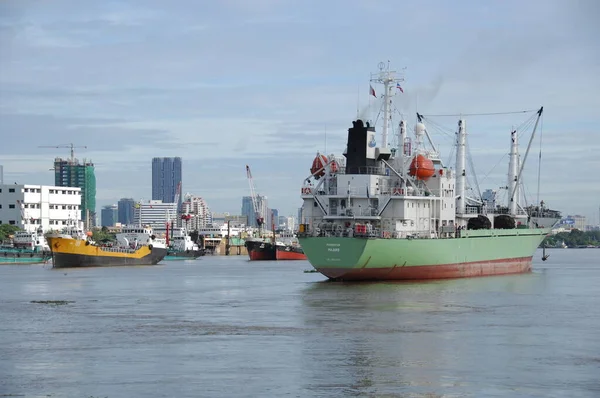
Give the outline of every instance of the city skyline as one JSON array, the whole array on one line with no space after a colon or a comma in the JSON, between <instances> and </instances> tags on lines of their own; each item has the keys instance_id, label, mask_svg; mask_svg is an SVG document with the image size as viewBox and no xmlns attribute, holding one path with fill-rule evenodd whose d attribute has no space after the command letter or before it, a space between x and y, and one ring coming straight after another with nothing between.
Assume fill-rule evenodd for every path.
<instances>
[{"instance_id":1,"label":"city skyline","mask_svg":"<svg viewBox=\"0 0 600 398\"><path fill-rule=\"evenodd\" d=\"M122 197L149 198L147 170L149 160L158 155L185 157L184 190L204 197L214 211L238 212L240 198L249 194L244 165L251 165L258 191L284 214L293 214L301 203L299 189L317 151L341 154L352 119L364 110L376 121L378 100L368 94L370 73L376 71L378 62L390 60L392 67L405 70L404 92L395 99L395 107L405 116L412 132L416 111L425 114L469 114L529 110L545 106L544 119L523 175L532 199L536 199L539 138L543 138L540 197L551 208L597 220L600 179L595 173L573 173L569 165L576 163L583 170L596 170L600 139L597 133L600 79L596 71L600 53L596 41L598 4L591 1L566 2L466 1L457 4L434 0L421 5L384 1L371 4L360 1L291 4L262 1L251 7L241 2L201 4L185 0L175 5L135 1L104 3L3 1L0 5L1 41L4 56L0 58L0 140L0 162L4 167L4 181L50 185L48 151L36 147L69 143L88 147L77 152L96 161L97 207L115 203ZM483 178L482 189L496 189L506 183L506 169L502 159L508 151L509 129L525 120L518 115L507 117L466 116L474 168ZM446 162L457 117L435 119L445 130L431 130ZM376 29L351 29L363 21L381 21L390 15L401 15L404 23L382 24ZM428 22L428 30L420 29L424 20ZM522 153L528 143L522 139Z\"/></svg>"}]
</instances>

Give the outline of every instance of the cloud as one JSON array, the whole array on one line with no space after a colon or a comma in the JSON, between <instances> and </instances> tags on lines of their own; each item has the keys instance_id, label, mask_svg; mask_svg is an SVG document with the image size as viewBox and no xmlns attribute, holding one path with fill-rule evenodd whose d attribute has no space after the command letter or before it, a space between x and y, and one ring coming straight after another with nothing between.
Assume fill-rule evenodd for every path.
<instances>
[{"instance_id":1,"label":"cloud","mask_svg":"<svg viewBox=\"0 0 600 398\"><path fill-rule=\"evenodd\" d=\"M16 1L0 3L0 156L7 178L52 183L52 174L47 171L55 155L68 156L68 149L42 149L37 146L66 144L87 145L76 155L90 157L97 165L99 205L112 203L122 196L149 197L151 157L179 155L184 158L184 190L206 197L214 210L238 212L242 196L248 194L244 165L251 164L260 191L269 196L271 205L291 215L299 204L298 189L317 150L340 153L344 149L347 130L357 112L377 120L377 102L368 96L369 72L375 72L378 62L390 60L395 69L406 67L405 93L396 95L395 107L406 116L411 133L416 110L424 114L456 114L524 110L546 106L543 125L546 198L557 207L595 214L593 199L571 200L586 176L589 190L600 184L597 176L571 175L570 163L587 170L597 166L594 155L600 146L597 132L600 83L597 14L596 1L468 2L453 3L437 0L401 5L391 1L280 2L271 0L206 2L116 1L88 3L63 0L50 2ZM467 117L476 171L488 173L508 149L507 132L527 118L523 115L490 118ZM427 125L447 160L458 117L432 119L440 126ZM490 185L502 183L505 166L500 164L489 176ZM527 182L537 179L535 167L526 176Z\"/></svg>"}]
</instances>

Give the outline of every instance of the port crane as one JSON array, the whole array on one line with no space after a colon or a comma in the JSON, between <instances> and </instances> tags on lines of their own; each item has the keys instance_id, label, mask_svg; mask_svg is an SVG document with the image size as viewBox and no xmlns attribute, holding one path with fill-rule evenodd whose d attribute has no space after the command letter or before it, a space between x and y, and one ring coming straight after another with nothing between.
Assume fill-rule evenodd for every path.
<instances>
[{"instance_id":1,"label":"port crane","mask_svg":"<svg viewBox=\"0 0 600 398\"><path fill-rule=\"evenodd\" d=\"M247 178L248 178L251 194L251 198L255 215L255 217L259 231L259 236L262 231L262 226L264 223L264 216L262 213L258 203L258 199L255 188L253 179L249 165L246 165Z\"/></svg>"},{"instance_id":2,"label":"port crane","mask_svg":"<svg viewBox=\"0 0 600 398\"><path fill-rule=\"evenodd\" d=\"M52 146L39 146L39 148L70 148L70 163L73 164L75 160L74 151L75 148L83 148L87 149L87 146L76 146L72 143L68 144L67 144Z\"/></svg>"}]
</instances>

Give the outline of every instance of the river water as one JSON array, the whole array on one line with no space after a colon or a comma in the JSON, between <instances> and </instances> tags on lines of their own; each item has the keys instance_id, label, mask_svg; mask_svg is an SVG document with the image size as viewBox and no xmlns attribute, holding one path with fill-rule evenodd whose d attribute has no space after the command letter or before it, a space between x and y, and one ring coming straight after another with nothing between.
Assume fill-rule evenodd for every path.
<instances>
[{"instance_id":1,"label":"river water","mask_svg":"<svg viewBox=\"0 0 600 398\"><path fill-rule=\"evenodd\" d=\"M0 396L51 397L498 397L600 397L600 249L554 249L545 263L536 252L532 274L411 283L329 283L321 274L303 272L311 268L307 261L269 262L248 262L245 257L204 257L195 261L171 262L158 266L56 270L47 265L0 266ZM69 303L51 304L31 301L61 300Z\"/></svg>"}]
</instances>

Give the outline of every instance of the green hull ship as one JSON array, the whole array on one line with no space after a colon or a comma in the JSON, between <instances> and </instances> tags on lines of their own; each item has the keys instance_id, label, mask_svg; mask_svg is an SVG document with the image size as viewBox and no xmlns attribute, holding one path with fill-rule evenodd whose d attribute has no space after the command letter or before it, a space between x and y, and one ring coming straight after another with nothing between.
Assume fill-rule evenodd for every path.
<instances>
[{"instance_id":1,"label":"green hull ship","mask_svg":"<svg viewBox=\"0 0 600 398\"><path fill-rule=\"evenodd\" d=\"M550 229L518 229L514 231L508 230L483 230L463 231L461 238L435 239L387 239L379 238L317 237L304 237L299 239L304 252L315 269L331 279L358 280L411 280L453 278L530 272L533 254Z\"/></svg>"},{"instance_id":2,"label":"green hull ship","mask_svg":"<svg viewBox=\"0 0 600 398\"><path fill-rule=\"evenodd\" d=\"M0 264L44 264L48 262L52 257L50 251L43 251L22 249L8 248L0 247Z\"/></svg>"},{"instance_id":3,"label":"green hull ship","mask_svg":"<svg viewBox=\"0 0 600 398\"><path fill-rule=\"evenodd\" d=\"M371 75L371 83L380 83L384 85L381 97L383 128L380 146L375 137L375 129L370 122L357 119L349 130L344 157L317 155L301 189L303 204L298 236L305 255L314 268L329 278L339 280L406 280L452 278L521 273L531 272L533 255L553 225L538 224L521 204L523 198L521 176L543 109L534 112L526 122L517 125L533 128L524 158L519 154L518 139L522 131L510 130L510 150L507 184L500 187L506 194L506 205L496 203L496 190L480 192L476 177L467 167L468 152L466 122L459 119L455 139L456 161L454 167L446 167L425 125L426 118L417 113L414 138L407 137L406 121L400 120L396 148L388 145L388 131L391 126L392 97L403 80L382 63L379 72ZM370 95L377 96L372 85Z\"/></svg>"}]
</instances>

